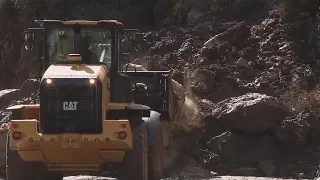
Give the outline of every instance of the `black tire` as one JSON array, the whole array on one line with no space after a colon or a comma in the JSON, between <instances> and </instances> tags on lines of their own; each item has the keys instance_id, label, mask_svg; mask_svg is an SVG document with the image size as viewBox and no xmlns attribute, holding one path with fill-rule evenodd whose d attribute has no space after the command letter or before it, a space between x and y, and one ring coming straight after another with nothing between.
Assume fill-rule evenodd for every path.
<instances>
[{"instance_id":1,"label":"black tire","mask_svg":"<svg viewBox=\"0 0 320 180\"><path fill-rule=\"evenodd\" d=\"M156 142L153 145L149 146L148 157L149 165L148 170L149 168L149 180L161 180L159 179L163 178L163 172L164 154L164 150L163 139L162 128L160 123L157 123L156 132L151 132L153 133L157 133L155 134L156 138Z\"/></svg>"},{"instance_id":2,"label":"black tire","mask_svg":"<svg viewBox=\"0 0 320 180\"><path fill-rule=\"evenodd\" d=\"M43 179L50 180L62 180L63 176L59 174L55 174L47 172L45 167L44 165L40 163L30 162L24 162L16 150L10 150L10 135L9 131L7 135L6 154L6 180L45 180Z\"/></svg>"},{"instance_id":3,"label":"black tire","mask_svg":"<svg viewBox=\"0 0 320 180\"><path fill-rule=\"evenodd\" d=\"M132 149L127 151L119 171L119 175L118 179L121 180L147 180L148 178L148 150L147 133L147 129L146 122L142 121L141 122L137 122L131 123L131 127L133 138L133 147Z\"/></svg>"}]
</instances>

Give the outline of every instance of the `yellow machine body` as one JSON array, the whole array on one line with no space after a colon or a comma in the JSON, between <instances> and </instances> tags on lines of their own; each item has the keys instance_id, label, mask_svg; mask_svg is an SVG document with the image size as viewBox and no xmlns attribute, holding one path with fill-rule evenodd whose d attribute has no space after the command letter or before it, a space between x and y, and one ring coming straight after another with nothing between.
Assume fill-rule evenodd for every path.
<instances>
[{"instance_id":1,"label":"yellow machine body","mask_svg":"<svg viewBox=\"0 0 320 180\"><path fill-rule=\"evenodd\" d=\"M21 136L20 140L10 139L10 149L17 150L23 161L42 162L46 164L49 171L100 171L100 165L104 162L121 162L125 154L125 150L132 149L132 135L129 120L126 119L118 120L107 119L106 109L124 109L126 104L114 103L109 103L109 84L110 81L107 67L103 65L67 64L59 65L51 65L43 75L43 79L51 79L50 85L54 87L54 80L58 78L81 78L85 77L89 78L99 78L103 84L102 116L103 120L103 130L102 134L43 134L39 132L39 126L38 122L45 120L39 118L40 110L40 105L18 105L7 108L13 112L10 127L10 136L15 136L15 133L19 132ZM119 139L119 132L126 133L126 139Z\"/></svg>"}]
</instances>

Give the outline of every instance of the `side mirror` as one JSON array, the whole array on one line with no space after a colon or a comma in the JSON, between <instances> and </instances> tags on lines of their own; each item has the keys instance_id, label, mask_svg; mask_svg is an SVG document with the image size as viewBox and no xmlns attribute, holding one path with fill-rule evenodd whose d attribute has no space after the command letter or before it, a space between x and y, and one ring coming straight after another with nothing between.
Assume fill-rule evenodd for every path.
<instances>
[{"instance_id":1,"label":"side mirror","mask_svg":"<svg viewBox=\"0 0 320 180\"><path fill-rule=\"evenodd\" d=\"M34 48L35 40L35 36L33 32L25 32L24 37L24 46L25 50L32 50Z\"/></svg>"},{"instance_id":2,"label":"side mirror","mask_svg":"<svg viewBox=\"0 0 320 180\"><path fill-rule=\"evenodd\" d=\"M137 52L142 50L142 47L138 45L140 44L137 43L137 36L139 36L144 35L141 33L134 33L132 37L132 41L133 47L135 50L136 52L137 50ZM140 39L141 37L138 38Z\"/></svg>"},{"instance_id":3,"label":"side mirror","mask_svg":"<svg viewBox=\"0 0 320 180\"><path fill-rule=\"evenodd\" d=\"M132 48L136 51L141 51L142 49L137 43L137 35L142 35L142 33L137 33L140 31L137 29L126 29L125 32L128 33L132 33L132 34L129 38L129 35L127 34L124 35L126 40L131 40L132 46Z\"/></svg>"}]
</instances>

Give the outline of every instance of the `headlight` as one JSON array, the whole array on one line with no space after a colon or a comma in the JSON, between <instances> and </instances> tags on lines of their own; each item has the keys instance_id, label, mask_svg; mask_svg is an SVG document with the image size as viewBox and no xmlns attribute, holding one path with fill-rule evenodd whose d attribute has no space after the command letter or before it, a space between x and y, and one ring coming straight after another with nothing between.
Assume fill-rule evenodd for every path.
<instances>
[{"instance_id":1,"label":"headlight","mask_svg":"<svg viewBox=\"0 0 320 180\"><path fill-rule=\"evenodd\" d=\"M48 78L47 80L46 78L46 83L49 84L53 83L52 82L52 79Z\"/></svg>"},{"instance_id":2,"label":"headlight","mask_svg":"<svg viewBox=\"0 0 320 180\"><path fill-rule=\"evenodd\" d=\"M90 78L89 83L93 85L94 83L95 85L96 81L95 79L91 79Z\"/></svg>"}]
</instances>

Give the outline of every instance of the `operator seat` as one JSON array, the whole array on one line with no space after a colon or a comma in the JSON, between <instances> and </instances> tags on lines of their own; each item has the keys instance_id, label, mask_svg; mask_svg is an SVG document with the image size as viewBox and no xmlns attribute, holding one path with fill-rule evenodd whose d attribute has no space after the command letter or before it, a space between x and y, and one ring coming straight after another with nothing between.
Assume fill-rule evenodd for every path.
<instances>
[{"instance_id":1,"label":"operator seat","mask_svg":"<svg viewBox=\"0 0 320 180\"><path fill-rule=\"evenodd\" d=\"M80 54L82 58L83 63L88 64L94 63L98 63L99 61L99 60L96 54L89 49L90 47L89 38L90 37L86 36L82 38L80 44Z\"/></svg>"}]
</instances>

